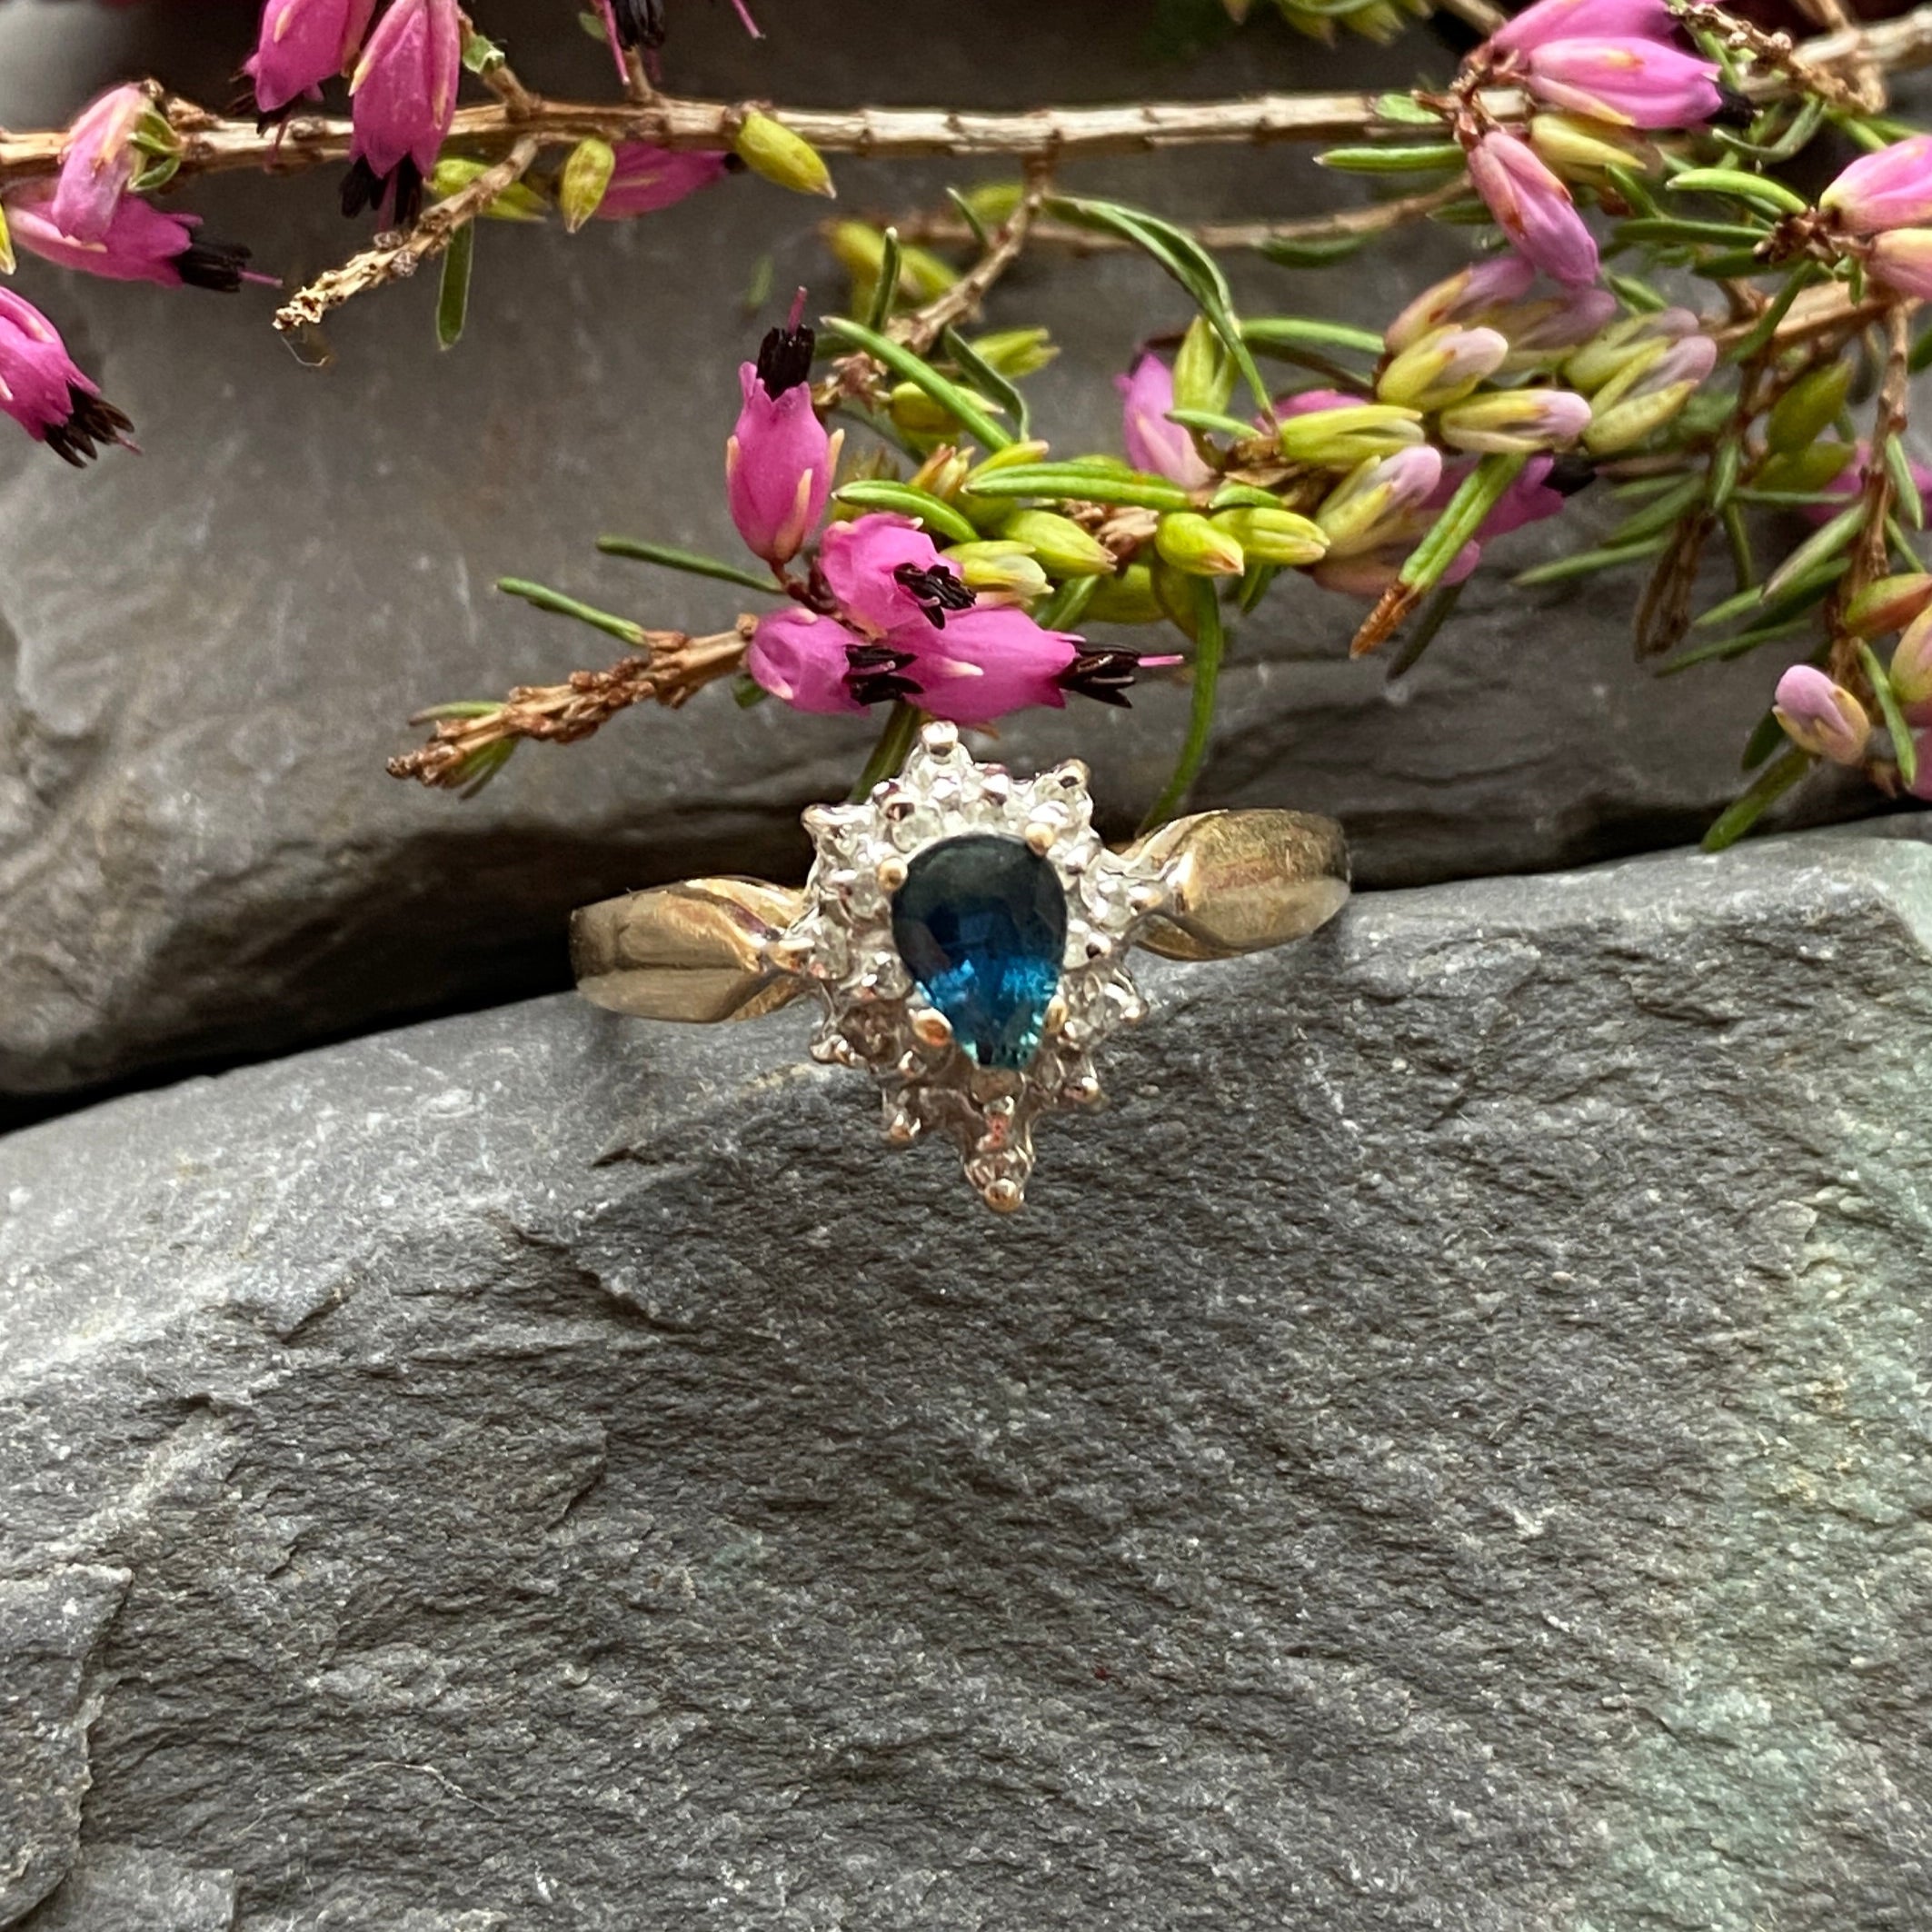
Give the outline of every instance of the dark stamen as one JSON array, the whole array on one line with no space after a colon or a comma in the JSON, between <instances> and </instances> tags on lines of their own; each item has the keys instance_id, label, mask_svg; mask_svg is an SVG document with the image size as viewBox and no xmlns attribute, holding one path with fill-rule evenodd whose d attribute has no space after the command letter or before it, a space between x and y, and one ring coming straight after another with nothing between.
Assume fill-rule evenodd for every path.
<instances>
[{"instance_id":1,"label":"dark stamen","mask_svg":"<svg viewBox=\"0 0 1932 1932\"><path fill-rule=\"evenodd\" d=\"M376 174L364 157L357 156L344 179L340 194L342 211L346 217L354 218L380 204L385 186L383 178Z\"/></svg>"},{"instance_id":2,"label":"dark stamen","mask_svg":"<svg viewBox=\"0 0 1932 1932\"><path fill-rule=\"evenodd\" d=\"M1102 649L1082 652L1056 680L1062 689L1115 706L1128 709L1130 702L1125 694L1135 680L1140 665L1139 652L1129 650Z\"/></svg>"},{"instance_id":3,"label":"dark stamen","mask_svg":"<svg viewBox=\"0 0 1932 1932\"><path fill-rule=\"evenodd\" d=\"M1738 130L1747 130L1757 118L1758 108L1748 96L1720 82L1717 85L1721 105L1708 117L1708 124Z\"/></svg>"},{"instance_id":4,"label":"dark stamen","mask_svg":"<svg viewBox=\"0 0 1932 1932\"><path fill-rule=\"evenodd\" d=\"M231 294L240 289L245 266L253 252L245 246L199 237L174 262L184 284Z\"/></svg>"},{"instance_id":5,"label":"dark stamen","mask_svg":"<svg viewBox=\"0 0 1932 1932\"><path fill-rule=\"evenodd\" d=\"M801 325L794 327L774 327L764 336L756 359L757 376L768 395L773 398L809 381L815 345L815 334L810 326Z\"/></svg>"},{"instance_id":6,"label":"dark stamen","mask_svg":"<svg viewBox=\"0 0 1932 1932\"><path fill-rule=\"evenodd\" d=\"M1573 452L1556 456L1545 479L1547 485L1566 497L1578 493L1595 481L1597 473L1593 461L1586 455Z\"/></svg>"},{"instance_id":7,"label":"dark stamen","mask_svg":"<svg viewBox=\"0 0 1932 1932\"><path fill-rule=\"evenodd\" d=\"M845 685L856 702L865 705L918 696L919 685L901 673L914 662L913 653L898 651L883 643L851 646L846 652L850 668Z\"/></svg>"},{"instance_id":8,"label":"dark stamen","mask_svg":"<svg viewBox=\"0 0 1932 1932\"><path fill-rule=\"evenodd\" d=\"M904 563L892 573L895 581L911 593L934 627L943 629L945 612L971 609L976 602L975 593L944 564L924 568Z\"/></svg>"},{"instance_id":9,"label":"dark stamen","mask_svg":"<svg viewBox=\"0 0 1932 1932\"><path fill-rule=\"evenodd\" d=\"M65 423L49 428L45 439L48 447L67 463L78 468L95 458L98 445L119 443L132 448L127 439L133 426L131 420L111 403L75 386L69 385L70 415Z\"/></svg>"},{"instance_id":10,"label":"dark stamen","mask_svg":"<svg viewBox=\"0 0 1932 1932\"><path fill-rule=\"evenodd\" d=\"M424 176L413 159L405 156L398 164L391 178L393 190L393 224L400 230L413 227L421 213L423 200Z\"/></svg>"},{"instance_id":11,"label":"dark stamen","mask_svg":"<svg viewBox=\"0 0 1932 1932\"><path fill-rule=\"evenodd\" d=\"M662 0L613 0L612 11L620 43L626 46L653 49L662 45L667 36Z\"/></svg>"}]
</instances>

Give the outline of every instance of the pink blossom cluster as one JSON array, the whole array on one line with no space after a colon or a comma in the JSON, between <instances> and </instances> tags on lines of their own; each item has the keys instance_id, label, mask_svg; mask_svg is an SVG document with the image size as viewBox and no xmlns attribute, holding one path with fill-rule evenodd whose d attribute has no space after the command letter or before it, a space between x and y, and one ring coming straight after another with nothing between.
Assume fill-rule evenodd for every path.
<instances>
[{"instance_id":1,"label":"pink blossom cluster","mask_svg":"<svg viewBox=\"0 0 1932 1932\"><path fill-rule=\"evenodd\" d=\"M974 727L1028 706L1063 706L1069 691L1118 704L1141 662L1170 663L1121 650L1090 650L1078 636L1042 627L1016 603L982 600L917 521L891 513L870 513L824 527L802 577L787 573L824 518L843 433L829 433L814 410L809 379L815 338L794 314L790 326L771 330L755 362L741 365L742 407L726 450L727 495L732 519L748 546L772 565L792 602L759 621L747 652L746 669L760 687L802 712L857 713L883 700L908 700L933 717Z\"/></svg>"},{"instance_id":2,"label":"pink blossom cluster","mask_svg":"<svg viewBox=\"0 0 1932 1932\"><path fill-rule=\"evenodd\" d=\"M1519 81L1538 106L1599 126L1613 142L1618 131L1698 127L1732 106L1714 65L1680 45L1677 18L1664 0L1539 0L1492 35L1477 56L1499 77ZM1565 182L1539 153L1534 140L1498 127L1477 137L1468 150L1471 183L1513 244L1534 264L1560 283L1579 286L1596 280L1598 251Z\"/></svg>"}]
</instances>

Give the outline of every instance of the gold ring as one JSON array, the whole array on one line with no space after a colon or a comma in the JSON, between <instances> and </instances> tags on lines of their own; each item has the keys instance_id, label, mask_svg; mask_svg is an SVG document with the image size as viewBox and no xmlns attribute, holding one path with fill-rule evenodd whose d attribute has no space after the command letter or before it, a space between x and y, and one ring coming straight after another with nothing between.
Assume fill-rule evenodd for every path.
<instances>
[{"instance_id":1,"label":"gold ring","mask_svg":"<svg viewBox=\"0 0 1932 1932\"><path fill-rule=\"evenodd\" d=\"M872 1071L882 1090L887 1140L903 1145L937 1131L958 1145L966 1176L990 1208L1018 1209L1033 1164L1032 1125L1042 1115L1100 1100L1091 1052L1106 1035L1146 1012L1124 961L1130 947L1190 962L1230 958L1299 940L1332 918L1349 897L1349 862L1341 828L1329 818L1286 811L1214 811L1170 822L1116 852L1093 831L1087 768L1076 760L1029 779L971 759L951 724L927 724L903 771L859 804L810 807L803 817L818 854L802 891L742 877L692 880L598 903L573 915L571 950L581 991L600 1007L648 1019L706 1022L754 1018L813 991L824 1005L813 1057Z\"/></svg>"}]
</instances>

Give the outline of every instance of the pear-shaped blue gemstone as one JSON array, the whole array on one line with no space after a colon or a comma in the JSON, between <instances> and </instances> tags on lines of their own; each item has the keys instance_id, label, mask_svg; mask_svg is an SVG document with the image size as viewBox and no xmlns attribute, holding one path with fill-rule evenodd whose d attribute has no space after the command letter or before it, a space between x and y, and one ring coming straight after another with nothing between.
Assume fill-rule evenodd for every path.
<instances>
[{"instance_id":1,"label":"pear-shaped blue gemstone","mask_svg":"<svg viewBox=\"0 0 1932 1932\"><path fill-rule=\"evenodd\" d=\"M1023 1070L1038 1049L1047 1010L1060 981L1068 923L1066 895L1053 867L1020 840L995 834L968 834L935 842L916 855L891 904L893 939L902 959L932 1006L948 1019L959 1044L981 1067Z\"/></svg>"}]
</instances>

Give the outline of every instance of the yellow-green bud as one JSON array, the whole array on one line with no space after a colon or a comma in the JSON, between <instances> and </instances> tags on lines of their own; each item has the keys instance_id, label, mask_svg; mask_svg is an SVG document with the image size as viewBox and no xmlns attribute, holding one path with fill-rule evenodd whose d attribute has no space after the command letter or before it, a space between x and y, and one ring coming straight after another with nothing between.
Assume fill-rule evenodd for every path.
<instances>
[{"instance_id":1,"label":"yellow-green bud","mask_svg":"<svg viewBox=\"0 0 1932 1932\"><path fill-rule=\"evenodd\" d=\"M968 586L978 593L981 602L991 604L1025 604L1033 602L1050 588L1049 579L1029 543L997 539L955 544L941 552Z\"/></svg>"},{"instance_id":2,"label":"yellow-green bud","mask_svg":"<svg viewBox=\"0 0 1932 1932\"><path fill-rule=\"evenodd\" d=\"M576 234L596 213L603 200L615 169L615 154L610 144L597 137L587 137L577 144L565 162L558 184L557 202L567 232Z\"/></svg>"},{"instance_id":3,"label":"yellow-green bud","mask_svg":"<svg viewBox=\"0 0 1932 1932\"><path fill-rule=\"evenodd\" d=\"M911 486L949 502L959 493L971 467L971 460L954 446L942 444L929 453L909 481Z\"/></svg>"},{"instance_id":4,"label":"yellow-green bud","mask_svg":"<svg viewBox=\"0 0 1932 1932\"><path fill-rule=\"evenodd\" d=\"M519 222L543 221L549 210L544 199L523 182L516 182L502 192L482 213L485 218ZM444 200L468 185L489 168L489 163L461 157L447 156L439 160L427 183L431 199Z\"/></svg>"},{"instance_id":5,"label":"yellow-green bud","mask_svg":"<svg viewBox=\"0 0 1932 1932\"><path fill-rule=\"evenodd\" d=\"M1846 405L1854 370L1850 359L1842 358L1811 370L1788 388L1770 411L1766 422L1766 435L1770 450L1791 456L1804 453L1831 426Z\"/></svg>"},{"instance_id":6,"label":"yellow-green bud","mask_svg":"<svg viewBox=\"0 0 1932 1932\"><path fill-rule=\"evenodd\" d=\"M1176 512L1162 516L1157 527L1155 541L1158 554L1175 569L1190 575L1209 577L1240 575L1247 563L1241 545L1230 533L1198 512Z\"/></svg>"},{"instance_id":7,"label":"yellow-green bud","mask_svg":"<svg viewBox=\"0 0 1932 1932\"><path fill-rule=\"evenodd\" d=\"M1017 180L1008 179L983 183L965 192L963 198L976 217L988 228L995 228L1004 224L1016 211L1025 194L1024 184Z\"/></svg>"},{"instance_id":8,"label":"yellow-green bud","mask_svg":"<svg viewBox=\"0 0 1932 1932\"><path fill-rule=\"evenodd\" d=\"M1130 624L1163 622L1166 613L1156 595L1150 566L1139 563L1128 565L1120 574L1102 580L1084 609L1083 621Z\"/></svg>"},{"instance_id":9,"label":"yellow-green bud","mask_svg":"<svg viewBox=\"0 0 1932 1932\"><path fill-rule=\"evenodd\" d=\"M1909 623L1895 650L1887 675L1895 695L1902 705L1918 706L1932 699L1932 618L1923 612Z\"/></svg>"},{"instance_id":10,"label":"yellow-green bud","mask_svg":"<svg viewBox=\"0 0 1932 1932\"><path fill-rule=\"evenodd\" d=\"M886 244L884 232L854 219L833 224L827 237L830 250L852 278L855 291L870 298L884 268ZM951 287L959 276L947 263L925 249L901 244L897 295L919 303L930 301Z\"/></svg>"},{"instance_id":11,"label":"yellow-green bud","mask_svg":"<svg viewBox=\"0 0 1932 1932\"><path fill-rule=\"evenodd\" d=\"M1805 450L1773 457L1761 467L1756 479L1756 487L1773 492L1808 494L1820 491L1835 480L1855 458L1854 446L1837 442L1816 442Z\"/></svg>"},{"instance_id":12,"label":"yellow-green bud","mask_svg":"<svg viewBox=\"0 0 1932 1932\"><path fill-rule=\"evenodd\" d=\"M1429 413L1445 408L1470 394L1484 377L1499 368L1510 353L1510 343L1500 332L1486 327L1467 328L1450 324L1432 331L1395 355L1376 382L1379 400Z\"/></svg>"},{"instance_id":13,"label":"yellow-green bud","mask_svg":"<svg viewBox=\"0 0 1932 1932\"><path fill-rule=\"evenodd\" d=\"M1330 469L1350 469L1362 461L1420 444L1426 439L1420 411L1385 403L1363 403L1310 412L1280 422L1278 437L1282 454L1290 461Z\"/></svg>"},{"instance_id":14,"label":"yellow-green bud","mask_svg":"<svg viewBox=\"0 0 1932 1932\"><path fill-rule=\"evenodd\" d=\"M836 192L824 160L810 144L772 116L754 110L745 115L734 136L733 148L750 170L776 184L800 193L835 197Z\"/></svg>"},{"instance_id":15,"label":"yellow-green bud","mask_svg":"<svg viewBox=\"0 0 1932 1932\"><path fill-rule=\"evenodd\" d=\"M4 206L0 204L0 274L11 275L15 271L16 264Z\"/></svg>"},{"instance_id":16,"label":"yellow-green bud","mask_svg":"<svg viewBox=\"0 0 1932 1932\"><path fill-rule=\"evenodd\" d=\"M951 413L914 383L907 382L895 385L888 397L887 413L897 426L914 437L949 436L957 432L961 425ZM998 406L971 390L962 388L961 393L971 397L991 413L996 413Z\"/></svg>"},{"instance_id":17,"label":"yellow-green bud","mask_svg":"<svg viewBox=\"0 0 1932 1932\"><path fill-rule=\"evenodd\" d=\"M1912 573L1884 577L1868 585L1853 598L1841 614L1842 627L1854 636L1867 640L1898 631L1914 622L1932 605L1932 573Z\"/></svg>"},{"instance_id":18,"label":"yellow-green bud","mask_svg":"<svg viewBox=\"0 0 1932 1932\"><path fill-rule=\"evenodd\" d=\"M1305 566L1319 561L1328 552L1329 539L1313 520L1283 508L1254 507L1240 508L1217 514L1212 522L1234 539L1250 561L1292 567Z\"/></svg>"},{"instance_id":19,"label":"yellow-green bud","mask_svg":"<svg viewBox=\"0 0 1932 1932\"><path fill-rule=\"evenodd\" d=\"M1634 395L1606 409L1594 409L1583 440L1591 454L1600 456L1622 453L1675 418L1699 385L1694 381L1685 381Z\"/></svg>"},{"instance_id":20,"label":"yellow-green bud","mask_svg":"<svg viewBox=\"0 0 1932 1932\"><path fill-rule=\"evenodd\" d=\"M1190 324L1177 352L1172 373L1174 407L1214 413L1224 413L1232 398L1236 371L1219 335L1203 316L1197 314Z\"/></svg>"},{"instance_id":21,"label":"yellow-green bud","mask_svg":"<svg viewBox=\"0 0 1932 1932\"><path fill-rule=\"evenodd\" d=\"M1030 546L1047 571L1057 577L1112 575L1117 562L1111 553L1090 533L1070 519L1054 512L1024 509L1006 517L998 533L1006 539Z\"/></svg>"},{"instance_id":22,"label":"yellow-green bud","mask_svg":"<svg viewBox=\"0 0 1932 1932\"><path fill-rule=\"evenodd\" d=\"M1529 127L1530 142L1537 154L1559 178L1589 180L1609 167L1622 167L1648 174L1658 166L1660 157L1655 146L1634 132L1595 118L1561 113L1539 113L1531 118Z\"/></svg>"},{"instance_id":23,"label":"yellow-green bud","mask_svg":"<svg viewBox=\"0 0 1932 1932\"><path fill-rule=\"evenodd\" d=\"M1569 446L1591 421L1590 405L1580 396L1568 390L1529 387L1479 394L1442 411L1438 423L1443 440L1452 448L1472 453L1529 453Z\"/></svg>"},{"instance_id":24,"label":"yellow-green bud","mask_svg":"<svg viewBox=\"0 0 1932 1932\"><path fill-rule=\"evenodd\" d=\"M971 345L981 360L1001 373L1016 380L1037 372L1054 360L1060 352L1045 328L1032 327L996 332L972 341Z\"/></svg>"}]
</instances>

